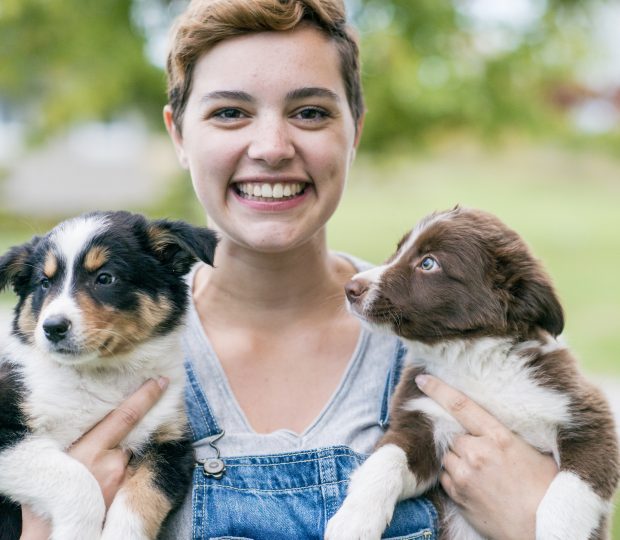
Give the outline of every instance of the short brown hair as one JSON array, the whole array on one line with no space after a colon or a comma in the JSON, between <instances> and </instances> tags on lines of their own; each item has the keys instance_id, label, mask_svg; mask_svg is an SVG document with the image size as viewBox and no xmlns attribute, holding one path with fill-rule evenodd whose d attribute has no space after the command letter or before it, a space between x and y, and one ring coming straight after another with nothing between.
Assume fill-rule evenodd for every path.
<instances>
[{"instance_id":1,"label":"short brown hair","mask_svg":"<svg viewBox=\"0 0 620 540\"><path fill-rule=\"evenodd\" d=\"M170 50L167 61L168 93L168 102L171 108L175 126L181 134L183 115L191 89L194 66L202 54L218 43L235 36L258 32L291 30L303 23L314 25L336 44L340 59L340 67L349 106L357 128L358 122L364 113L364 107L360 77L359 50L353 30L346 24L344 0L192 0L187 8L178 19L173 29Z\"/></svg>"}]
</instances>

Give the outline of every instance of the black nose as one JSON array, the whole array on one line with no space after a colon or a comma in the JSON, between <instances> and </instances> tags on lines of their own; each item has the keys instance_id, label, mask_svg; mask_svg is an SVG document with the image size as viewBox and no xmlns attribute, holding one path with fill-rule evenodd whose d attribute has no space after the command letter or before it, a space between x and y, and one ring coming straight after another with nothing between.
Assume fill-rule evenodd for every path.
<instances>
[{"instance_id":1,"label":"black nose","mask_svg":"<svg viewBox=\"0 0 620 540\"><path fill-rule=\"evenodd\" d=\"M55 343L58 343L66 337L71 327L71 321L60 315L50 317L44 322L43 327L44 332L47 339Z\"/></svg>"},{"instance_id":2,"label":"black nose","mask_svg":"<svg viewBox=\"0 0 620 540\"><path fill-rule=\"evenodd\" d=\"M348 299L352 304L358 301L366 292L368 290L369 284L367 281L358 278L349 281L345 286L345 292Z\"/></svg>"}]
</instances>

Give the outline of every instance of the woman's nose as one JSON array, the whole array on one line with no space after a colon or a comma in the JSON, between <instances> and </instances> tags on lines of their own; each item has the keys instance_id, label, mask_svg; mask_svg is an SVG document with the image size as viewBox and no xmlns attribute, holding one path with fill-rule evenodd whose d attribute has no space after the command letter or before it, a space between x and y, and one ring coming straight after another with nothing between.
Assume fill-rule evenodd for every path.
<instances>
[{"instance_id":1,"label":"woman's nose","mask_svg":"<svg viewBox=\"0 0 620 540\"><path fill-rule=\"evenodd\" d=\"M271 119L260 122L255 131L253 139L250 144L248 150L248 155L251 159L261 161L270 166L275 167L293 158L295 154L295 149L289 131L289 127L285 120L279 120Z\"/></svg>"}]
</instances>

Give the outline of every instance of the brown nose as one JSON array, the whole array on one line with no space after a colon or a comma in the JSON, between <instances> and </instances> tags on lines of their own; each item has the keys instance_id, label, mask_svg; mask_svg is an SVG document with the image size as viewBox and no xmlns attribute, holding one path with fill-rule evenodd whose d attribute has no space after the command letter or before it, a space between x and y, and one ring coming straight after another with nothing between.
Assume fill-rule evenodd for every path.
<instances>
[{"instance_id":1,"label":"brown nose","mask_svg":"<svg viewBox=\"0 0 620 540\"><path fill-rule=\"evenodd\" d=\"M358 278L350 280L345 286L345 292L348 299L351 304L356 303L367 291L370 284L366 281Z\"/></svg>"}]
</instances>

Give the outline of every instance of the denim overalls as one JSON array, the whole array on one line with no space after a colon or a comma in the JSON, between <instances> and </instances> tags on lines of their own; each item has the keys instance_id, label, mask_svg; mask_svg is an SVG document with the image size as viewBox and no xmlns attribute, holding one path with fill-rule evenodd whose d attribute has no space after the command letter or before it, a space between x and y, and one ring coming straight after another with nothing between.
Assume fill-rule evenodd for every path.
<instances>
[{"instance_id":1,"label":"denim overalls","mask_svg":"<svg viewBox=\"0 0 620 540\"><path fill-rule=\"evenodd\" d=\"M352 471L363 462L366 456L355 452L346 446L333 446L313 450L265 455L234 457L222 456L226 471L220 479L206 473L202 464L197 463L194 471L191 501L192 538L196 540L221 539L284 540L322 540L327 522L342 504L345 495L348 479ZM438 536L436 509L427 499L419 498L403 501L398 505L392 522L382 538L435 540ZM194 442L217 436L227 426L219 426L191 363L187 361L187 409ZM385 428L388 418L388 403L401 371L404 349L399 347L386 381L382 403L377 406L379 423Z\"/></svg>"}]
</instances>

